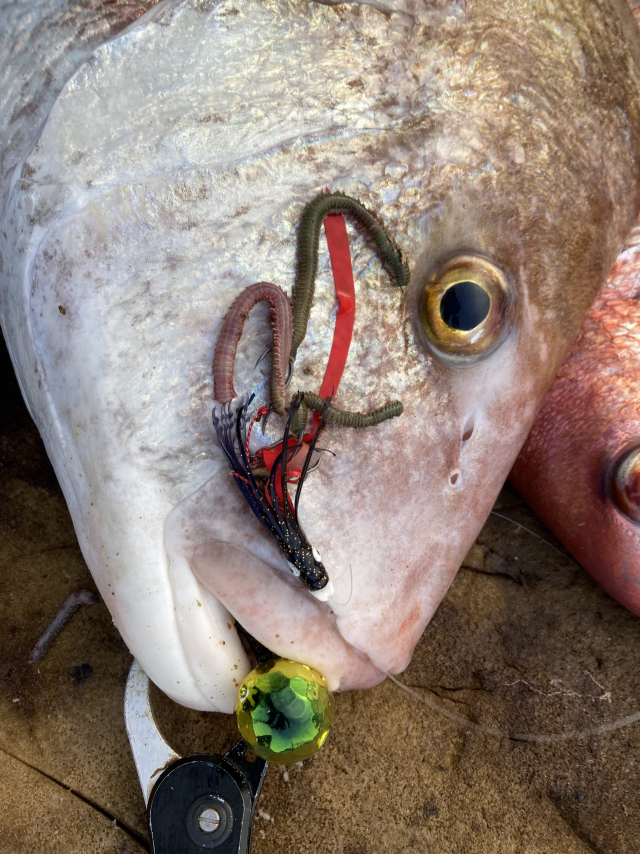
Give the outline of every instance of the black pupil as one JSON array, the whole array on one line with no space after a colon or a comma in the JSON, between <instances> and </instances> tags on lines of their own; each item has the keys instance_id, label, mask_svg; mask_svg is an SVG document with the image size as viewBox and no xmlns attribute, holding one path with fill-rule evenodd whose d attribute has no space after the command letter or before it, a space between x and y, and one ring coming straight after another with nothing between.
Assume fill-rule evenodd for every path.
<instances>
[{"instance_id":1,"label":"black pupil","mask_svg":"<svg viewBox=\"0 0 640 854\"><path fill-rule=\"evenodd\" d=\"M440 304L440 314L445 324L454 329L468 332L477 326L487 317L490 307L490 298L484 289L472 281L462 281L451 286L442 297Z\"/></svg>"}]
</instances>

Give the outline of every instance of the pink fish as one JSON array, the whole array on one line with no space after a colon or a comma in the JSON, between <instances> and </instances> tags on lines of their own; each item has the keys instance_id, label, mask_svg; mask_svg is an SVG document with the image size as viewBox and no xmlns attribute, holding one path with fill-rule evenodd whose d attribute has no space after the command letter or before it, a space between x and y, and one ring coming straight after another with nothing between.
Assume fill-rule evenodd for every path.
<instances>
[{"instance_id":1,"label":"pink fish","mask_svg":"<svg viewBox=\"0 0 640 854\"><path fill-rule=\"evenodd\" d=\"M618 257L604 287L587 318L580 335L544 403L510 476L515 487L582 566L617 600L640 616L640 225L638 221L623 252Z\"/></svg>"},{"instance_id":2,"label":"pink fish","mask_svg":"<svg viewBox=\"0 0 640 854\"><path fill-rule=\"evenodd\" d=\"M640 219L612 270L550 392L511 473L510 480L544 522L602 587L622 604L640 616ZM636 21L640 20L640 0L630 0L629 4Z\"/></svg>"}]
</instances>

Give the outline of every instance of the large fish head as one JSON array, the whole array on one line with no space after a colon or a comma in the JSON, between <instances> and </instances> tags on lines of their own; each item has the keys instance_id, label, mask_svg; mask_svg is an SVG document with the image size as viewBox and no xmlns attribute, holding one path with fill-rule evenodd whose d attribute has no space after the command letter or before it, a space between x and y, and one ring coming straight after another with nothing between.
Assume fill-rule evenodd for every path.
<instances>
[{"instance_id":1,"label":"large fish head","mask_svg":"<svg viewBox=\"0 0 640 854\"><path fill-rule=\"evenodd\" d=\"M191 0L96 52L65 88L15 183L5 217L3 323L25 392L60 477L87 561L127 644L159 687L187 706L231 711L237 684L250 667L233 620L276 653L316 666L336 688L366 687L403 668L491 507L547 389L637 211L640 144L638 39L626 6L613 0L564 3L560 12L545 2L402 3L330 6L313 3L208 3ZM267 279L291 290L298 223L303 206L325 186L359 199L385 223L412 266L408 288L395 287L359 232L351 234L357 305L353 344L334 403L343 409L368 410L397 398L405 405L402 416L364 431L327 424L320 443L331 450L305 484L300 503L301 525L328 570L333 594L321 602L290 574L286 559L245 505L213 436L210 364L225 311L245 285ZM326 251L322 246L310 324L296 363L292 389L318 391L330 349L336 307ZM246 324L234 385L264 403L267 381L251 367L271 337L266 315L257 308ZM464 281L489 307L468 330L455 328L447 292ZM283 424L273 418L262 441L277 439Z\"/></svg>"}]
</instances>

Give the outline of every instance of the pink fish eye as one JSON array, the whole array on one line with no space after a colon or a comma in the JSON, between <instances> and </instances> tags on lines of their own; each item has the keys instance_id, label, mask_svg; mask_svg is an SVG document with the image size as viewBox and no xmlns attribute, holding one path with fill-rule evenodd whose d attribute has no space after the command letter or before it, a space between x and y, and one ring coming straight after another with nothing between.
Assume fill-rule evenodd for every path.
<instances>
[{"instance_id":1,"label":"pink fish eye","mask_svg":"<svg viewBox=\"0 0 640 854\"><path fill-rule=\"evenodd\" d=\"M617 461L613 470L612 487L612 500L618 510L635 522L640 522L640 446L634 446L625 452Z\"/></svg>"}]
</instances>

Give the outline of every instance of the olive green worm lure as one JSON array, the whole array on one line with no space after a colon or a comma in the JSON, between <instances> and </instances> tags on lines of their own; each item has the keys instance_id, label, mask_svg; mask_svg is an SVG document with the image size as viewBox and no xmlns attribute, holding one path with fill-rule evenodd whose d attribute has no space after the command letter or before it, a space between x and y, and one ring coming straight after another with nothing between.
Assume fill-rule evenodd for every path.
<instances>
[{"instance_id":1,"label":"olive green worm lure","mask_svg":"<svg viewBox=\"0 0 640 854\"><path fill-rule=\"evenodd\" d=\"M408 264L403 261L401 250L396 246L384 227L364 206L354 199L342 193L322 193L308 203L304 209L298 235L297 258L297 267L293 298L293 333L289 361L294 362L300 345L305 338L314 293L318 262L318 250L320 231L325 217L331 213L343 213L350 216L366 231L375 247L380 258L399 286L408 285L410 273Z\"/></svg>"},{"instance_id":2,"label":"olive green worm lure","mask_svg":"<svg viewBox=\"0 0 640 854\"><path fill-rule=\"evenodd\" d=\"M320 396L311 392L299 392L295 399L300 399L300 407L292 420L291 431L294 435L300 434L305 429L308 409L324 414L324 421L336 423L342 426L353 428L366 428L375 426L390 418L400 416L403 411L403 405L401 401L396 401L386 404L367 413L362 413L339 409L329 404Z\"/></svg>"}]
</instances>

